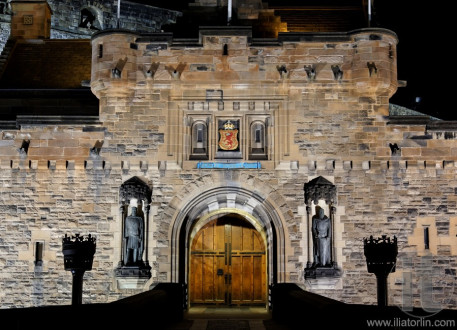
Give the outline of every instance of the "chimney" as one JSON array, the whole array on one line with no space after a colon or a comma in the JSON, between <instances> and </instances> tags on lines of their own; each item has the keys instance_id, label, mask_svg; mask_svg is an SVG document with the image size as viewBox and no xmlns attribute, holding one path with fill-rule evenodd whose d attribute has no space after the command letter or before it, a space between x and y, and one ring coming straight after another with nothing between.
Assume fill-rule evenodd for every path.
<instances>
[{"instance_id":1,"label":"chimney","mask_svg":"<svg viewBox=\"0 0 457 330\"><path fill-rule=\"evenodd\" d=\"M11 32L10 37L17 39L46 39L50 38L51 22L51 18L52 12L50 7L46 0L12 0L11 3L12 16L11 21Z\"/></svg>"}]
</instances>

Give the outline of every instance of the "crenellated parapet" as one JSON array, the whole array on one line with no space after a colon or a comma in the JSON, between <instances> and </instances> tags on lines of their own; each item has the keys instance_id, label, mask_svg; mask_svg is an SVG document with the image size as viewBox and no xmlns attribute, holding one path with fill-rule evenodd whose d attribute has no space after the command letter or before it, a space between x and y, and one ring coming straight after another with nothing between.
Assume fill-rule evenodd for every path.
<instances>
[{"instance_id":1,"label":"crenellated parapet","mask_svg":"<svg viewBox=\"0 0 457 330\"><path fill-rule=\"evenodd\" d=\"M135 90L153 88L172 89L178 85L185 89L187 85L195 89L195 85L241 86L245 89L256 89L261 84L272 88L279 94L286 84L291 89L303 89L308 87L318 89L327 89L330 85L339 89L348 89L359 95L380 95L391 97L398 87L396 64L396 54L397 36L389 30L368 28L344 33L307 34L303 33L279 33L278 39L253 39L250 27L201 27L199 39L174 39L170 33L159 33L144 35L122 30L106 30L95 34L92 38L92 73L91 86L94 93L99 97L104 93L112 95L124 95Z\"/></svg>"}]
</instances>

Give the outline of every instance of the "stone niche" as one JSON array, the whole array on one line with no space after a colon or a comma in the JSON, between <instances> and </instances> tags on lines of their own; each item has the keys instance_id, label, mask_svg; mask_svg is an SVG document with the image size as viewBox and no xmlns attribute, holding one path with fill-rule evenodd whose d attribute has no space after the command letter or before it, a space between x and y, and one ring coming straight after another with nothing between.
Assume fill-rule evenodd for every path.
<instances>
[{"instance_id":1,"label":"stone niche","mask_svg":"<svg viewBox=\"0 0 457 330\"><path fill-rule=\"evenodd\" d=\"M334 205L336 201L336 187L330 181L320 176L305 184L304 190L305 194L305 202L307 206L308 261L304 270L304 277L307 285L313 288L329 289L337 287L340 282L341 271L336 262L335 241L335 236L334 232L336 207Z\"/></svg>"},{"instance_id":2,"label":"stone niche","mask_svg":"<svg viewBox=\"0 0 457 330\"><path fill-rule=\"evenodd\" d=\"M120 191L120 196L119 217L122 223L121 236L121 259L115 271L115 275L120 289L133 289L142 288L151 277L151 269L148 258L148 246L149 216L152 190L147 184L137 177L133 177L121 184Z\"/></svg>"}]
</instances>

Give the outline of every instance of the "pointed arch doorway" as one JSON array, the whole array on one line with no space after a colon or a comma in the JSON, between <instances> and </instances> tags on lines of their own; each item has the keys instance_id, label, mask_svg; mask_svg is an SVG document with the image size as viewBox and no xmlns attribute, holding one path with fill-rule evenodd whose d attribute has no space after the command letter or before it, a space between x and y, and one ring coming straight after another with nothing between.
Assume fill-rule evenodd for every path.
<instances>
[{"instance_id":1,"label":"pointed arch doorway","mask_svg":"<svg viewBox=\"0 0 457 330\"><path fill-rule=\"evenodd\" d=\"M265 305L267 300L267 254L265 233L255 228L253 224L240 214L236 213L220 214L217 218L199 219L191 235L189 253L189 301L191 305L200 304L225 305Z\"/></svg>"}]
</instances>

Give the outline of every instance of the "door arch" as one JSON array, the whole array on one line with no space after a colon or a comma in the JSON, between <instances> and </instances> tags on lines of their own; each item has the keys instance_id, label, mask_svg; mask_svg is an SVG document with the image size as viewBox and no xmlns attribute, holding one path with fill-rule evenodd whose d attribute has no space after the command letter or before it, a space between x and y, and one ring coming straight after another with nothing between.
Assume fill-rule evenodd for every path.
<instances>
[{"instance_id":1,"label":"door arch","mask_svg":"<svg viewBox=\"0 0 457 330\"><path fill-rule=\"evenodd\" d=\"M265 236L240 214L230 213L209 221L202 220L198 221L193 236L190 240L189 271L189 304L261 305L265 305L267 300L267 253Z\"/></svg>"},{"instance_id":2,"label":"door arch","mask_svg":"<svg viewBox=\"0 0 457 330\"><path fill-rule=\"evenodd\" d=\"M212 220L227 214L238 214L255 227L264 239L266 249L267 279L267 286L286 281L286 256L285 249L288 244L287 228L282 225L285 221L277 203L282 201L275 196L274 200L258 191L254 191L236 186L218 186L207 189L202 188L192 194L188 194L181 202L176 204L172 209L176 212L173 217L170 235L171 251L171 281L182 283L188 286L189 274L190 243L199 229Z\"/></svg>"}]
</instances>

